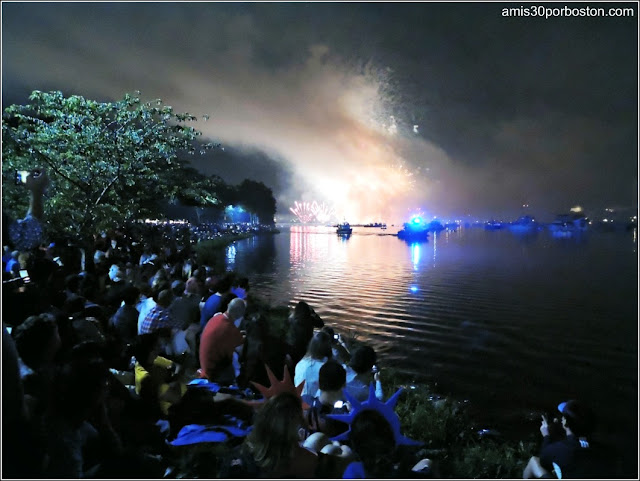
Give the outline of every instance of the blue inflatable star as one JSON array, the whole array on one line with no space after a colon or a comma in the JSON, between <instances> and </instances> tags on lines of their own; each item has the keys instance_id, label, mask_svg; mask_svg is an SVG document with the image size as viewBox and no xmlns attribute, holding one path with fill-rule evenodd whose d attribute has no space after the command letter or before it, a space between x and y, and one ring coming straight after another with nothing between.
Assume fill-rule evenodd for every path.
<instances>
[{"instance_id":1,"label":"blue inflatable star","mask_svg":"<svg viewBox=\"0 0 640 481\"><path fill-rule=\"evenodd\" d=\"M399 397L403 390L401 388L384 403L378 400L375 395L375 388L372 382L369 387L369 396L367 400L360 402L354 398L345 390L344 395L351 405L351 411L347 414L330 414L326 417L349 424L349 430L330 439L333 441L340 441L348 439L351 431L351 424L359 412L368 409L372 409L381 413L390 425L393 431L396 445L422 445L423 443L403 436L400 432L400 420L394 409Z\"/></svg>"}]
</instances>

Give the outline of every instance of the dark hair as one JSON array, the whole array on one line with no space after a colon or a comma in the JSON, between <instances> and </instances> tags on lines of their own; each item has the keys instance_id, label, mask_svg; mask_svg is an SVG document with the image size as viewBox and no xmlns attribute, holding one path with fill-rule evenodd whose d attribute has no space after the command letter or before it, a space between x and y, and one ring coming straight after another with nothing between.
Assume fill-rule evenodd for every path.
<instances>
[{"instance_id":1,"label":"dark hair","mask_svg":"<svg viewBox=\"0 0 640 481\"><path fill-rule=\"evenodd\" d=\"M569 400L565 405L562 412L562 416L566 419L566 425L576 437L587 436L593 432L595 425L595 416L592 410L584 404L575 400Z\"/></svg>"},{"instance_id":2,"label":"dark hair","mask_svg":"<svg viewBox=\"0 0 640 481\"><path fill-rule=\"evenodd\" d=\"M148 368L147 363L150 353L157 347L159 336L158 331L152 331L154 332L139 335L136 339L131 351L133 355L136 359L143 367Z\"/></svg>"},{"instance_id":3,"label":"dark hair","mask_svg":"<svg viewBox=\"0 0 640 481\"><path fill-rule=\"evenodd\" d=\"M132 285L129 285L124 288L122 295L122 298L126 305L134 305L136 302L140 294L140 290L136 287Z\"/></svg>"},{"instance_id":4,"label":"dark hair","mask_svg":"<svg viewBox=\"0 0 640 481\"><path fill-rule=\"evenodd\" d=\"M352 421L350 432L351 447L363 463L365 472L368 478L384 478L392 477L393 461L393 453L395 449L395 439L393 429L383 415L376 410L366 409L358 413Z\"/></svg>"},{"instance_id":5,"label":"dark hair","mask_svg":"<svg viewBox=\"0 0 640 481\"><path fill-rule=\"evenodd\" d=\"M312 311L310 306L304 301L299 301L295 307L293 312L294 316L295 317L301 319L310 317Z\"/></svg>"},{"instance_id":6,"label":"dark hair","mask_svg":"<svg viewBox=\"0 0 640 481\"><path fill-rule=\"evenodd\" d=\"M342 365L333 359L329 359L326 363L323 364L319 371L319 388L323 391L336 391L342 389L346 383L346 372Z\"/></svg>"},{"instance_id":7,"label":"dark hair","mask_svg":"<svg viewBox=\"0 0 640 481\"><path fill-rule=\"evenodd\" d=\"M351 360L349 366L358 374L370 372L377 359L377 355L372 347L365 345L360 345L353 350Z\"/></svg>"},{"instance_id":8,"label":"dark hair","mask_svg":"<svg viewBox=\"0 0 640 481\"><path fill-rule=\"evenodd\" d=\"M331 339L326 332L319 331L312 337L308 345L307 351L304 357L310 357L316 359L332 358Z\"/></svg>"},{"instance_id":9,"label":"dark hair","mask_svg":"<svg viewBox=\"0 0 640 481\"><path fill-rule=\"evenodd\" d=\"M329 326L326 326L322 327L321 331L325 332L333 339L335 332L333 328Z\"/></svg>"},{"instance_id":10,"label":"dark hair","mask_svg":"<svg viewBox=\"0 0 640 481\"><path fill-rule=\"evenodd\" d=\"M57 373L54 384L53 404L58 412L64 416L83 419L88 416L98 394L105 388L109 373L106 364L99 360L91 359L87 361L71 362L62 366Z\"/></svg>"},{"instance_id":11,"label":"dark hair","mask_svg":"<svg viewBox=\"0 0 640 481\"><path fill-rule=\"evenodd\" d=\"M218 312L226 312L230 302L238 296L230 292L229 293L223 294L220 301L220 305L218 309Z\"/></svg>"},{"instance_id":12,"label":"dark hair","mask_svg":"<svg viewBox=\"0 0 640 481\"><path fill-rule=\"evenodd\" d=\"M53 316L47 313L28 317L25 321L14 329L12 333L20 357L25 364L30 367L36 369L44 362L43 355L52 339L57 329L57 325Z\"/></svg>"},{"instance_id":13,"label":"dark hair","mask_svg":"<svg viewBox=\"0 0 640 481\"><path fill-rule=\"evenodd\" d=\"M234 277L233 273L227 273L217 282L214 288L216 292L225 293L231 289Z\"/></svg>"}]
</instances>

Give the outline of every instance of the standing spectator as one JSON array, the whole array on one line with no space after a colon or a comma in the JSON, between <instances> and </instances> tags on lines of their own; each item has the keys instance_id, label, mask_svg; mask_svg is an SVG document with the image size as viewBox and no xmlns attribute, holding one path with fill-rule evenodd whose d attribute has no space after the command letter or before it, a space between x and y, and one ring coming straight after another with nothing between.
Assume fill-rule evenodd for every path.
<instances>
[{"instance_id":1,"label":"standing spectator","mask_svg":"<svg viewBox=\"0 0 640 481\"><path fill-rule=\"evenodd\" d=\"M244 337L240 330L234 325L234 321L244 315L246 304L242 299L236 298L230 302L226 312L217 314L208 322L202 333L200 347L200 354L201 376L222 384L233 384L235 380L235 373L232 361L235 348L244 343Z\"/></svg>"}]
</instances>

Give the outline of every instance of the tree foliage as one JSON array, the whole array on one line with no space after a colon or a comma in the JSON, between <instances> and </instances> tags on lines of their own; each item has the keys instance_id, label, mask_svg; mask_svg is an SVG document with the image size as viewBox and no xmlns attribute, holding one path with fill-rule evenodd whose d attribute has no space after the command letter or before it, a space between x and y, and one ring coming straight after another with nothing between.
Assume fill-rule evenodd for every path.
<instances>
[{"instance_id":1,"label":"tree foliage","mask_svg":"<svg viewBox=\"0 0 640 481\"><path fill-rule=\"evenodd\" d=\"M267 187L264 183L255 181L246 178L236 189L235 195L237 203L258 216L261 224L270 225L274 223L273 219L276 211L276 202L271 189Z\"/></svg>"},{"instance_id":2,"label":"tree foliage","mask_svg":"<svg viewBox=\"0 0 640 481\"><path fill-rule=\"evenodd\" d=\"M212 143L197 142L202 134L189 124L198 119L189 113L177 113L159 99L142 103L139 92L125 95L122 100L114 102L99 102L75 95L68 97L57 91L49 92L33 91L28 105L12 105L4 110L2 127L3 153L3 204L15 215L22 215L26 210L27 196L22 186L10 182L16 170L30 170L37 166L45 167L51 180L45 210L48 226L54 233L65 233L77 238L86 238L99 231L120 225L124 222L157 214L158 199L178 199L190 205L215 205L218 201L215 192L218 179L206 177L188 166L187 157L215 147Z\"/></svg>"}]
</instances>

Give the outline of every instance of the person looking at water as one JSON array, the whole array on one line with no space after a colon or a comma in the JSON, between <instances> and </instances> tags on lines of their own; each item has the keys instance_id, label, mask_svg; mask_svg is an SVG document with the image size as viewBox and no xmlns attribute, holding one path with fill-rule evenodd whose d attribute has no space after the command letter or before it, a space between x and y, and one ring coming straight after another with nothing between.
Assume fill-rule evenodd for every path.
<instances>
[{"instance_id":1,"label":"person looking at water","mask_svg":"<svg viewBox=\"0 0 640 481\"><path fill-rule=\"evenodd\" d=\"M306 412L307 421L311 431L316 432L321 432L330 437L336 436L348 430L349 426L345 423L328 418L327 414L347 414L349 411L349 406L345 399L343 391L346 383L346 373L342 365L333 359L329 359L322 366L319 371L319 390L315 396L303 395L302 398L310 407Z\"/></svg>"},{"instance_id":2,"label":"person looking at water","mask_svg":"<svg viewBox=\"0 0 640 481\"><path fill-rule=\"evenodd\" d=\"M287 340L291 347L290 351L290 355L294 363L298 363L305 354L308 347L309 343L313 336L314 328L321 328L325 325L322 320L308 304L304 301L299 301L289 318L289 327Z\"/></svg>"},{"instance_id":3,"label":"person looking at water","mask_svg":"<svg viewBox=\"0 0 640 481\"><path fill-rule=\"evenodd\" d=\"M220 308L223 296L231 291L232 283L232 274L227 274L218 282L215 288L215 293L208 297L204 304L201 311L200 322L201 329L204 329L207 323L216 313L220 312Z\"/></svg>"},{"instance_id":4,"label":"person looking at water","mask_svg":"<svg viewBox=\"0 0 640 481\"><path fill-rule=\"evenodd\" d=\"M319 388L319 372L322 366L332 356L331 347L331 340L326 332L319 331L314 335L309 343L307 351L305 355L296 365L295 369L294 384L298 387L304 380L305 383L301 394L315 396Z\"/></svg>"},{"instance_id":5,"label":"person looking at water","mask_svg":"<svg viewBox=\"0 0 640 481\"><path fill-rule=\"evenodd\" d=\"M377 399L383 400L384 394L380 378L380 372L374 367L377 360L377 355L372 347L364 345L360 345L352 351L352 355L350 363L344 366L346 371L346 391L360 402L365 401L369 395L369 385L373 380L375 383L375 393Z\"/></svg>"},{"instance_id":6,"label":"person looking at water","mask_svg":"<svg viewBox=\"0 0 640 481\"><path fill-rule=\"evenodd\" d=\"M547 417L543 415L540 430L543 438L540 456L532 456L523 473L523 479L542 478L576 478L593 477L594 474L591 469L584 469L589 465L590 445L589 438L593 431L595 423L595 419L592 410L581 402L576 400L570 400L559 405L558 410L561 415L561 421L565 434L564 438L555 441L550 434L550 427Z\"/></svg>"},{"instance_id":7,"label":"person looking at water","mask_svg":"<svg viewBox=\"0 0 640 481\"><path fill-rule=\"evenodd\" d=\"M234 298L229 304L225 312L216 314L206 325L202 333L199 353L201 369L201 376L218 383L226 385L235 383L236 376L232 361L235 348L244 343L244 334L234 325L234 321L244 315L246 308L246 302L239 298Z\"/></svg>"}]
</instances>

